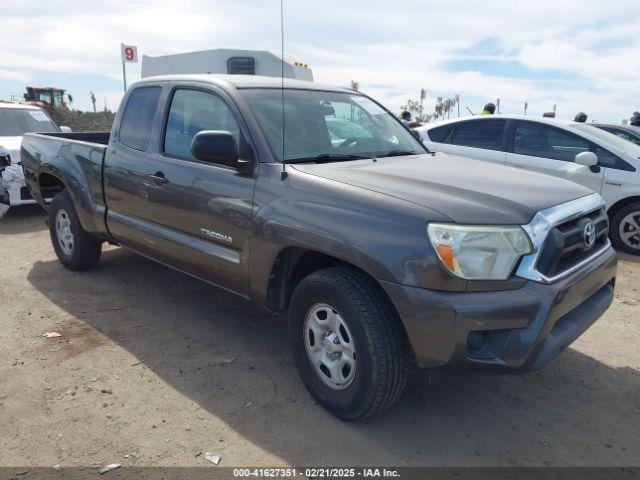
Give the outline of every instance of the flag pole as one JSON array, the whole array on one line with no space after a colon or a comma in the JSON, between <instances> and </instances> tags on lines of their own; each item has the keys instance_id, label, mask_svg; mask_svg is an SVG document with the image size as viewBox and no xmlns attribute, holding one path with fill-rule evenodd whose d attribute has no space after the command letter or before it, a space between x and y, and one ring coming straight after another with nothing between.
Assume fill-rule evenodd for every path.
<instances>
[{"instance_id":1,"label":"flag pole","mask_svg":"<svg viewBox=\"0 0 640 480\"><path fill-rule=\"evenodd\" d=\"M124 52L125 47L124 43L121 43L121 59L122 63L123 81L123 85L125 93L127 89L126 75L125 54L125 50Z\"/></svg>"},{"instance_id":2,"label":"flag pole","mask_svg":"<svg viewBox=\"0 0 640 480\"><path fill-rule=\"evenodd\" d=\"M126 75L126 65L124 61L122 61L123 77L123 82L124 90L126 93L127 88Z\"/></svg>"}]
</instances>

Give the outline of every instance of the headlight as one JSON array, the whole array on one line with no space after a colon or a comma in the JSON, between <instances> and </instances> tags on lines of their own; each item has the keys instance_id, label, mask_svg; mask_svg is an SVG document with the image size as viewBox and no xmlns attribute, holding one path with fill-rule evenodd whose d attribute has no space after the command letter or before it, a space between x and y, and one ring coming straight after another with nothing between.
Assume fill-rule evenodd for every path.
<instances>
[{"instance_id":1,"label":"headlight","mask_svg":"<svg viewBox=\"0 0 640 480\"><path fill-rule=\"evenodd\" d=\"M443 265L454 274L460 277L471 280L503 280L509 278L521 256L528 254L533 251L529 237L520 226L466 226L451 224L439 224L433 223L428 225L427 230L429 238Z\"/></svg>"}]
</instances>

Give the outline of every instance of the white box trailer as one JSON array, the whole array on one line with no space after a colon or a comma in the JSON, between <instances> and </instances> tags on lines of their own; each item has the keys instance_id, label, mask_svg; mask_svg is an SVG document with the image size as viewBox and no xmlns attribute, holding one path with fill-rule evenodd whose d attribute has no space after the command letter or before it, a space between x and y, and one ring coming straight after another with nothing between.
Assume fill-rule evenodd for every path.
<instances>
[{"instance_id":1,"label":"white box trailer","mask_svg":"<svg viewBox=\"0 0 640 480\"><path fill-rule=\"evenodd\" d=\"M141 78L160 75L179 74L200 74L204 73L221 74L244 74L280 77L282 73L283 67L281 56L268 51L229 49L215 49L210 50L159 56L142 55ZM312 70L304 63L285 55L284 62L284 77L288 78L313 81Z\"/></svg>"}]
</instances>

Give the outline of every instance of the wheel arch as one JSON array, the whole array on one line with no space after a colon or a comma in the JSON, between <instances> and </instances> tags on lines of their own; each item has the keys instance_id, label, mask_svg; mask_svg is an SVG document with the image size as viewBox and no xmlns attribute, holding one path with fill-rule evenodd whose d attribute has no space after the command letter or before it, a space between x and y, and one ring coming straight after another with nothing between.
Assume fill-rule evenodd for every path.
<instances>
[{"instance_id":1,"label":"wheel arch","mask_svg":"<svg viewBox=\"0 0 640 480\"><path fill-rule=\"evenodd\" d=\"M282 311L287 309L293 292L302 279L314 272L322 269L337 266L349 267L362 272L378 284L377 280L370 273L353 263L338 257L320 251L302 247L286 247L280 251L276 257L271 270L267 291L268 307L274 311Z\"/></svg>"},{"instance_id":2,"label":"wheel arch","mask_svg":"<svg viewBox=\"0 0 640 480\"><path fill-rule=\"evenodd\" d=\"M627 197L622 199L615 203L609 208L607 212L610 220L612 220L615 215L623 208L630 204L635 203L640 203L640 196L633 196Z\"/></svg>"},{"instance_id":3,"label":"wheel arch","mask_svg":"<svg viewBox=\"0 0 640 480\"><path fill-rule=\"evenodd\" d=\"M104 220L105 207L95 202L91 192L91 188L86 177L73 177L66 169L62 169L55 165L48 164L43 166L36 174L37 188L37 193L42 199L41 205L48 211L49 207L45 201L45 197L52 198L57 194L65 191L69 193L73 204L82 226L86 231L94 235L109 237Z\"/></svg>"},{"instance_id":4,"label":"wheel arch","mask_svg":"<svg viewBox=\"0 0 640 480\"><path fill-rule=\"evenodd\" d=\"M52 197L57 194L67 189L66 185L60 177L48 172L44 171L39 174L38 179L38 186L40 194L43 199L48 197ZM45 209L49 209L48 208L43 200L43 202Z\"/></svg>"},{"instance_id":5,"label":"wheel arch","mask_svg":"<svg viewBox=\"0 0 640 480\"><path fill-rule=\"evenodd\" d=\"M628 197L616 203L609 209L608 213L610 221L609 237L613 246L618 250L636 255L640 254L640 250L636 241L632 240L635 235L634 233L636 228L635 226L631 237L623 238L623 237L620 231L620 222L623 218L616 218L620 217L623 210L628 207L632 207L632 209L640 209L640 196L631 196L633 197Z\"/></svg>"}]
</instances>

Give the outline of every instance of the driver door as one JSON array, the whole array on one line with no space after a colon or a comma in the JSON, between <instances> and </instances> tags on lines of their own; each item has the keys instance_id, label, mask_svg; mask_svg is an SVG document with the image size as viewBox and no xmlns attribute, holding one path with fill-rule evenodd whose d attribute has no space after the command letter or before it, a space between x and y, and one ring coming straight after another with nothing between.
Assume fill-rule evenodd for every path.
<instances>
[{"instance_id":1,"label":"driver door","mask_svg":"<svg viewBox=\"0 0 640 480\"><path fill-rule=\"evenodd\" d=\"M193 157L190 150L191 141L198 132L205 130L221 130L231 132L238 140L241 155L248 159L253 155L239 122L236 108L217 91L196 89L187 85L175 87L169 96L168 105L159 142L145 142L145 153L122 144L126 124L121 127L120 150L109 157L105 171L105 195L110 206L108 222L111 232L123 245L173 267L231 291L244 295L248 295L248 262L253 216L253 192L256 178L252 175L244 175L232 168L218 164L204 162ZM125 116L130 106L130 101L126 105Z\"/></svg>"}]
</instances>

